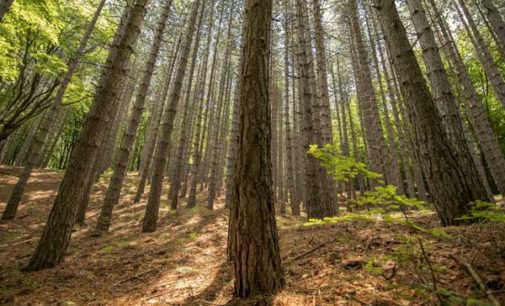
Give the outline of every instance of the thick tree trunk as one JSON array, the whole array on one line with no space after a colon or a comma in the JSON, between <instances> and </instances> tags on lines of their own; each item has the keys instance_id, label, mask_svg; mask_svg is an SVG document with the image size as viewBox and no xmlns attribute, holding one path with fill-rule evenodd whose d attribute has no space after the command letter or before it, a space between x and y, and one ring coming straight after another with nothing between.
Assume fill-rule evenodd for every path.
<instances>
[{"instance_id":1,"label":"thick tree trunk","mask_svg":"<svg viewBox=\"0 0 505 306\"><path fill-rule=\"evenodd\" d=\"M373 26L373 31L370 25L368 13L370 12L367 9L367 14L365 14L366 27L371 48L371 52L373 63L377 77L377 81L379 86L382 108L384 115L384 119L387 135L387 141L389 145L386 149L387 157L390 165L392 169L389 172L391 179L390 184L394 184L397 188L397 193L401 194L405 194L400 166L398 153L395 136L392 125L387 101L381 72L379 66L379 62L377 57L376 46L374 39L378 36L375 24Z\"/></svg>"},{"instance_id":2,"label":"thick tree trunk","mask_svg":"<svg viewBox=\"0 0 505 306\"><path fill-rule=\"evenodd\" d=\"M489 21L490 26L491 25L492 29L495 33L498 41L501 46L502 50L505 49L505 22L502 16L494 4L492 0L482 0L481 3L485 10L486 16Z\"/></svg>"},{"instance_id":3,"label":"thick tree trunk","mask_svg":"<svg viewBox=\"0 0 505 306\"><path fill-rule=\"evenodd\" d=\"M125 22L124 31L118 31L118 36L109 54L105 69L95 95L95 99L88 115L88 119L81 132L63 179L60 185L58 194L55 201L37 248L28 265L26 270L31 271L39 270L56 266L61 260L69 244L76 213L77 205L84 195L83 188L89 179L90 165L95 161L98 146L109 123L109 119L116 109L116 98L122 86L120 81L126 73L125 68L129 60L143 23L147 0L137 0L133 5L132 9L125 9L126 15L119 26L120 30Z\"/></svg>"},{"instance_id":4,"label":"thick tree trunk","mask_svg":"<svg viewBox=\"0 0 505 306\"><path fill-rule=\"evenodd\" d=\"M486 112L483 105L480 100L474 87L467 69L450 33L447 28L444 21L441 19L438 11L436 11L436 18L439 25L439 32L442 37L443 44L445 48L441 49L446 52L447 57L451 62L456 74L458 82L457 83L461 90L463 98L467 106L468 111L472 119L472 125L477 135L477 138L488 165L492 165L489 169L501 195L505 195L505 160L500 148L498 141L493 131ZM437 8L432 6L435 10Z\"/></svg>"},{"instance_id":5,"label":"thick tree trunk","mask_svg":"<svg viewBox=\"0 0 505 306\"><path fill-rule=\"evenodd\" d=\"M305 5L304 0L296 0L296 7L297 12L296 16L298 42L297 45L297 60L299 68L299 86L300 90L299 95L300 108L303 108L302 117L303 149L306 161L306 168L305 181L306 189L305 204L308 210L308 218L316 218L321 219L325 217L325 213L324 204L321 200L321 187L319 173L319 162L313 157L308 155L309 148L314 142L315 131L314 122L314 97L310 82L310 70L313 68L307 54L308 44L306 35L305 20L304 15L306 11L304 9Z\"/></svg>"},{"instance_id":6,"label":"thick tree trunk","mask_svg":"<svg viewBox=\"0 0 505 306\"><path fill-rule=\"evenodd\" d=\"M234 190L235 195L230 218L236 218L231 238L234 239L235 295L239 297L246 297L275 294L284 287L284 279L280 256L274 209L270 152L270 142L271 138L268 85L269 81L268 69L269 55L269 38L272 15L272 5L271 1L246 0L243 34L244 47L242 54L243 58L240 77L240 119L238 153Z\"/></svg>"},{"instance_id":7,"label":"thick tree trunk","mask_svg":"<svg viewBox=\"0 0 505 306\"><path fill-rule=\"evenodd\" d=\"M400 85L410 117L413 122L415 139L419 150L420 160L423 170L428 177L429 189L439 216L443 225L453 225L459 223L458 218L466 214L469 209L469 202L476 200L464 174L447 145L448 139L442 125L440 116L426 84L410 44L404 27L401 22L393 0L375 0L375 6L379 19L383 27L385 38L388 45L396 72L399 77Z\"/></svg>"},{"instance_id":8,"label":"thick tree trunk","mask_svg":"<svg viewBox=\"0 0 505 306\"><path fill-rule=\"evenodd\" d=\"M420 0L406 0L420 44L430 83L433 94L433 98L450 142L451 152L454 156L466 180L465 184L469 189L472 194L471 198L486 200L490 200L483 184L469 148L466 141L463 123L456 100L453 94L450 82L445 70L433 32L431 29L422 4Z\"/></svg>"},{"instance_id":9,"label":"thick tree trunk","mask_svg":"<svg viewBox=\"0 0 505 306\"><path fill-rule=\"evenodd\" d=\"M157 225L158 213L161 195L161 191L163 183L164 173L166 166L170 139L173 129L176 112L179 101L186 70L189 55L196 26L198 12L201 1L195 0L192 5L191 14L186 31L182 47L182 51L178 65L173 87L171 92L166 110L164 114L164 120L162 126L162 132L156 153L156 156L148 201L143 222L142 232L155 232Z\"/></svg>"}]
</instances>

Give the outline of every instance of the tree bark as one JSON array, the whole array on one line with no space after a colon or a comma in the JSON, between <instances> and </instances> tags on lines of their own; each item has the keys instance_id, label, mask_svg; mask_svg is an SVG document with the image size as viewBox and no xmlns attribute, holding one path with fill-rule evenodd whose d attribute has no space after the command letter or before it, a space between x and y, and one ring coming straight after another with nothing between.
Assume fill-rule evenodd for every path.
<instances>
[{"instance_id":1,"label":"tree bark","mask_svg":"<svg viewBox=\"0 0 505 306\"><path fill-rule=\"evenodd\" d=\"M414 126L414 135L419 151L421 165L425 174L429 177L428 184L438 214L443 225L454 225L461 222L457 220L469 211L468 203L479 199L475 198L465 176L447 144L448 138L442 125L440 115L437 111L434 101L429 92L409 41L404 27L401 22L393 0L376 0L375 5L391 55L394 67L399 77L400 85L410 117Z\"/></svg>"},{"instance_id":2,"label":"tree bark","mask_svg":"<svg viewBox=\"0 0 505 306\"><path fill-rule=\"evenodd\" d=\"M427 18L422 4L420 0L407 0L407 3L422 51L433 95L434 101L448 137L451 152L454 156L466 180L466 185L470 190L472 198L490 201L488 194L484 186L483 181L472 158L472 155L466 141L463 123L456 100L452 91L451 84L445 70L434 35Z\"/></svg>"},{"instance_id":3,"label":"tree bark","mask_svg":"<svg viewBox=\"0 0 505 306\"><path fill-rule=\"evenodd\" d=\"M170 139L173 129L176 112L179 101L186 70L189 55L192 43L193 35L195 31L198 12L201 1L195 0L192 5L191 14L185 34L184 42L182 46L182 50L172 90L164 116L164 120L162 126L162 133L158 145L154 167L154 171L151 180L150 192L143 222L142 232L154 232L157 226L158 214L164 175L164 171L166 167L168 151Z\"/></svg>"},{"instance_id":4,"label":"tree bark","mask_svg":"<svg viewBox=\"0 0 505 306\"><path fill-rule=\"evenodd\" d=\"M15 0L0 0L0 21L1 23L6 13L8 12L14 1Z\"/></svg>"},{"instance_id":5,"label":"tree bark","mask_svg":"<svg viewBox=\"0 0 505 306\"><path fill-rule=\"evenodd\" d=\"M501 104L505 109L505 82L501 73L494 61L485 41L479 31L464 2L460 0L458 0L459 6L455 4L456 9L461 20L476 51L476 53L486 72L492 85L496 95Z\"/></svg>"},{"instance_id":6,"label":"tree bark","mask_svg":"<svg viewBox=\"0 0 505 306\"><path fill-rule=\"evenodd\" d=\"M448 30L438 11L435 11L435 17L439 25L438 29L444 46L443 50L452 64L456 73L457 83L461 90L463 99L472 118L472 125L477 135L477 138L488 165L492 165L489 169L501 195L505 195L505 160L496 137L493 131L488 117L483 105L480 100L474 87L467 69L464 64L463 59L455 44L451 34ZM432 2L432 8L435 9Z\"/></svg>"},{"instance_id":7,"label":"tree bark","mask_svg":"<svg viewBox=\"0 0 505 306\"><path fill-rule=\"evenodd\" d=\"M66 90L85 50L87 44L98 20L106 0L101 0L81 40L75 56L67 63L67 69L52 105L43 117L39 129L33 129L34 136L33 141L30 141L30 147L27 151L29 156L18 181L12 192L2 217L3 220L13 219L17 211L17 208L23 196L25 187L31 174L32 170L39 162L43 155L42 149L53 124L56 122ZM0 19L1 22L1 14Z\"/></svg>"},{"instance_id":8,"label":"tree bark","mask_svg":"<svg viewBox=\"0 0 505 306\"><path fill-rule=\"evenodd\" d=\"M243 47L240 80L240 119L238 153L234 190L235 196L230 218L236 218L231 238L236 240L234 246L235 296L246 297L275 294L285 286L284 278L280 255L276 225L272 186L272 177L270 153L271 140L269 98L268 86L269 82L269 39L272 14L272 1L260 0L246 0L243 33L244 49Z\"/></svg>"},{"instance_id":9,"label":"tree bark","mask_svg":"<svg viewBox=\"0 0 505 306\"><path fill-rule=\"evenodd\" d=\"M484 7L487 19L488 19L494 33L495 31L498 42L501 46L502 50L505 49L505 22L502 16L494 4L492 0L482 0L481 2L483 7Z\"/></svg>"},{"instance_id":10,"label":"tree bark","mask_svg":"<svg viewBox=\"0 0 505 306\"><path fill-rule=\"evenodd\" d=\"M165 0L156 28L146 66L142 76L141 80L127 127L120 148L116 163L105 197L98 220L95 233L100 234L107 232L110 226L113 208L119 201L122 187L127 170L127 165L137 132L143 113L145 103L161 46L163 36L168 20L172 4L172 0Z\"/></svg>"},{"instance_id":11,"label":"tree bark","mask_svg":"<svg viewBox=\"0 0 505 306\"><path fill-rule=\"evenodd\" d=\"M353 39L353 44L356 50L355 55L356 64L354 65L357 82L356 81L358 99L364 120L365 134L370 166L371 170L385 175L386 183L392 180L393 175L387 161L387 149L378 110L376 97L371 77L371 73L368 61L368 57L362 36L362 31L359 23L356 0L350 0L349 4L350 10L350 27ZM372 189L375 184L371 180Z\"/></svg>"},{"instance_id":12,"label":"tree bark","mask_svg":"<svg viewBox=\"0 0 505 306\"><path fill-rule=\"evenodd\" d=\"M313 108L314 100L313 94L310 82L310 70L313 69L307 55L308 44L306 34L304 12L305 0L296 0L296 7L297 12L296 16L298 43L297 44L297 57L299 77L299 94L300 110L303 106L303 112L300 112L303 117L302 120L303 145L304 157L306 159L305 182L306 189L305 204L308 210L307 214L309 218L316 218L321 219L325 217L324 205L321 200L320 196L322 187L320 183L319 170L319 163L313 156L308 156L308 152L310 145L314 144L315 133Z\"/></svg>"},{"instance_id":13,"label":"tree bark","mask_svg":"<svg viewBox=\"0 0 505 306\"><path fill-rule=\"evenodd\" d=\"M95 160L100 142L109 123L109 119L117 107L116 98L121 87L122 76L126 74L125 67L129 60L143 23L147 0L137 0L131 10L125 9L126 15L119 26L120 30L125 22L124 31L118 31L118 36L111 50L91 108L86 123L83 127L62 181L43 233L36 250L25 270L30 271L39 270L56 266L62 259L69 244L76 213L77 205L83 197L83 189L91 178L89 176L90 166Z\"/></svg>"}]
</instances>

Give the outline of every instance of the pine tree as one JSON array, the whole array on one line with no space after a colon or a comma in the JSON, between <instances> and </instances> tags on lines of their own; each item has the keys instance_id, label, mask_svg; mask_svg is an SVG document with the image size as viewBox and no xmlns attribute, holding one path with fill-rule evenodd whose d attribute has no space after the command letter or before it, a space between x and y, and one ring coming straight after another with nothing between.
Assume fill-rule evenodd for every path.
<instances>
[{"instance_id":1,"label":"pine tree","mask_svg":"<svg viewBox=\"0 0 505 306\"><path fill-rule=\"evenodd\" d=\"M230 218L236 219L229 239L233 240L235 280L235 295L239 297L274 294L284 287L284 279L280 256L273 200L270 141L271 137L268 88L269 80L269 39L272 14L272 1L256 0L246 0L243 33L244 45L242 55L240 79L240 121L238 147L238 154L234 187L234 202L231 208Z\"/></svg>"},{"instance_id":2,"label":"pine tree","mask_svg":"<svg viewBox=\"0 0 505 306\"><path fill-rule=\"evenodd\" d=\"M87 121L79 135L79 139L74 150L47 221L41 238L34 254L31 258L26 270L31 271L39 270L56 266L62 259L69 244L76 213L77 205L84 195L83 190L89 178L90 164L94 162L100 141L109 123L109 119L117 106L115 97L119 94L121 76L126 74L125 64L130 58L135 43L140 33L144 18L145 8L147 0L137 0L133 5L132 9L125 9L126 16L121 21L125 23L124 32L118 31L117 43L113 45L98 88L96 92L94 102L87 117ZM122 23L118 26L121 30ZM83 163L86 159L89 163Z\"/></svg>"}]
</instances>

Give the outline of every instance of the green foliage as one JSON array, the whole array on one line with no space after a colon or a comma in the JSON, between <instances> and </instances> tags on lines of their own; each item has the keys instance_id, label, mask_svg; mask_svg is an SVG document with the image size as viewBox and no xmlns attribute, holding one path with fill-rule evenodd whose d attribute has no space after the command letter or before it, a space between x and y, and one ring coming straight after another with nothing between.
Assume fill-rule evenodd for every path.
<instances>
[{"instance_id":1,"label":"green foliage","mask_svg":"<svg viewBox=\"0 0 505 306\"><path fill-rule=\"evenodd\" d=\"M483 201L476 201L472 203L472 208L470 213L459 219L464 220L470 220L474 221L478 220L488 222L486 221L495 222L505 222L505 211L503 208L496 204Z\"/></svg>"},{"instance_id":2,"label":"green foliage","mask_svg":"<svg viewBox=\"0 0 505 306\"><path fill-rule=\"evenodd\" d=\"M351 202L351 205L357 208L365 208L340 217L320 219L311 219L303 225L310 226L335 223L341 221L375 221L379 219L391 223L406 225L416 232L428 234L441 238L447 238L451 236L439 228L427 229L409 220L406 211L414 209L417 211L429 210L427 203L414 198L410 198L404 195L399 195L395 186L391 185L387 185L383 186L379 185L372 191L367 191ZM346 181L350 179L354 179L358 174L370 179L379 179L381 175L369 170L364 163L357 162L353 158L340 155L336 145L326 145L321 149L314 145L309 148L309 153L319 160L336 181ZM401 215L397 216L397 212L401 212Z\"/></svg>"},{"instance_id":3,"label":"green foliage","mask_svg":"<svg viewBox=\"0 0 505 306\"><path fill-rule=\"evenodd\" d=\"M340 154L337 145L333 144L327 144L322 148L320 148L316 145L311 145L308 152L320 161L322 165L333 177L335 181L347 181L354 178L358 175L361 175L367 178L374 179L380 179L381 175L372 171L368 170L364 163L358 162L354 159Z\"/></svg>"}]
</instances>

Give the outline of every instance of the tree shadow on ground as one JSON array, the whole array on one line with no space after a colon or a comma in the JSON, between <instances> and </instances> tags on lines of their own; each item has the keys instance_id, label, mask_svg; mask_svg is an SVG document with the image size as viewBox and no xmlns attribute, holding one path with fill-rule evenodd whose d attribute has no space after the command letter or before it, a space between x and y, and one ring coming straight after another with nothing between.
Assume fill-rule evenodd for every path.
<instances>
[{"instance_id":1,"label":"tree shadow on ground","mask_svg":"<svg viewBox=\"0 0 505 306\"><path fill-rule=\"evenodd\" d=\"M224 288L232 279L231 267L228 262L224 261L215 274L213 279L211 283L203 290L197 295L193 295L189 297L179 305L182 306L198 306L202 304L202 302L207 303L211 303L217 298Z\"/></svg>"},{"instance_id":2,"label":"tree shadow on ground","mask_svg":"<svg viewBox=\"0 0 505 306\"><path fill-rule=\"evenodd\" d=\"M274 297L272 296L258 296L260 297L255 297L247 299L236 298L231 300L227 303L226 302L225 306L270 306L274 305Z\"/></svg>"}]
</instances>

